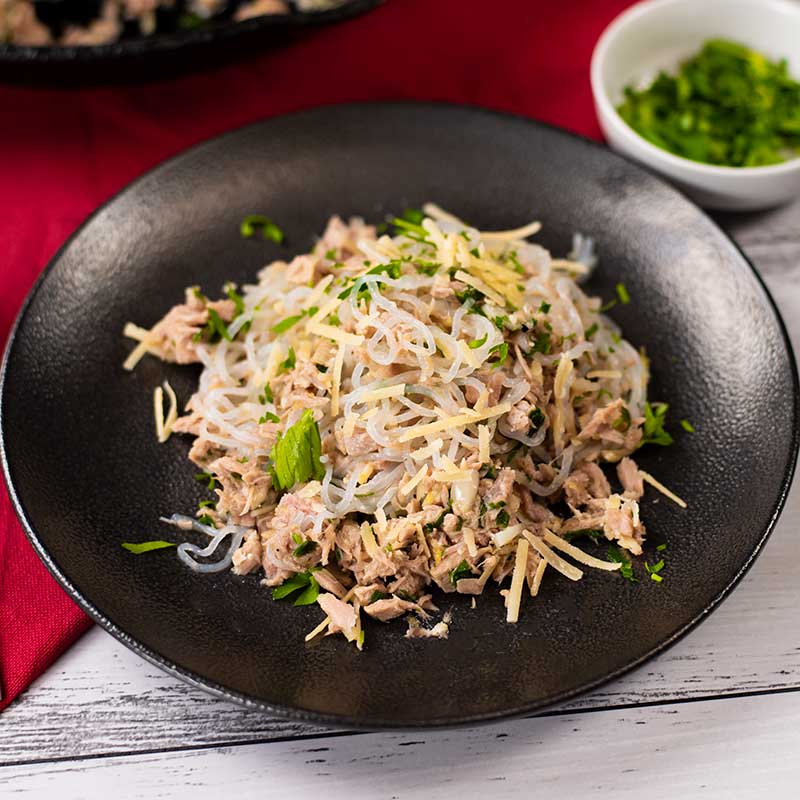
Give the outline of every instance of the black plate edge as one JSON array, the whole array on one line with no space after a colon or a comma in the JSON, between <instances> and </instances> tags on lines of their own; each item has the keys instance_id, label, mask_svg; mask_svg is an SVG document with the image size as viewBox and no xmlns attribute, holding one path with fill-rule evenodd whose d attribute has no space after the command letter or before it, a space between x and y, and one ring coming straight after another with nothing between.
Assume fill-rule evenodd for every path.
<instances>
[{"instance_id":1,"label":"black plate edge","mask_svg":"<svg viewBox=\"0 0 800 800\"><path fill-rule=\"evenodd\" d=\"M321 12L301 12L295 11L281 15L266 15L238 22L224 21L208 28L171 33L155 34L107 44L86 46L40 46L0 44L0 64L12 65L31 64L50 64L57 65L98 62L139 57L148 54L168 53L188 47L208 44L215 41L226 41L237 36L266 30L287 31L316 27L349 19L385 2L385 0L348 0L341 5Z\"/></svg>"},{"instance_id":2,"label":"black plate edge","mask_svg":"<svg viewBox=\"0 0 800 800\"><path fill-rule=\"evenodd\" d=\"M766 284L758 271L739 245L710 216L683 193L651 170L597 142L563 128L511 112L449 102L423 102L402 100L326 104L281 115L238 127L185 149L148 170L115 193L86 218L57 251L40 274L25 299L9 334L0 365L0 465L12 505L28 539L47 569L77 605L109 633L131 650L165 672L212 695L258 711L300 721L355 731L411 731L459 728L533 715L604 685L632 671L656 655L665 651L691 631L725 600L750 569L773 531L785 505L792 483L800 450L800 379L797 362L785 322ZM397 725L392 719L375 719L368 723L355 720L343 715L322 713L291 707L272 705L226 688L180 667L155 651L142 645L119 628L87 600L60 570L38 538L26 515L11 478L5 447L3 408L8 361L19 329L28 309L46 278L62 255L87 225L127 190L166 168L175 160L243 130L263 124L271 119L299 116L327 107L349 108L366 107L404 108L454 108L519 121L553 130L597 149L644 172L691 205L720 232L739 254L752 272L775 316L788 355L791 370L794 414L792 428L791 458L784 474L780 492L767 527L750 556L730 582L702 611L663 642L629 664L597 680L558 694L545 701L533 702L509 711L488 712L443 720L425 720Z\"/></svg>"}]
</instances>

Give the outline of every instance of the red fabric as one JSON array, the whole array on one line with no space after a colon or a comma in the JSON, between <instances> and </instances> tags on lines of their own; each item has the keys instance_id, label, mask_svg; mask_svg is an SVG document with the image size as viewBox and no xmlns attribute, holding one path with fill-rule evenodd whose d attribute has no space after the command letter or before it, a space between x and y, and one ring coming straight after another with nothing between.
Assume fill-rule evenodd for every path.
<instances>
[{"instance_id":1,"label":"red fabric","mask_svg":"<svg viewBox=\"0 0 800 800\"><path fill-rule=\"evenodd\" d=\"M357 19L311 32L299 41L211 71L166 80L120 87L52 89L0 85L0 342L4 340L26 292L56 249L93 209L145 170L197 142L243 124L299 108L356 100L409 98L458 102L511 111L560 125L585 135L600 138L589 86L589 57L600 32L631 0L570 0L561 4L544 0L506 0L496 6L453 0L389 0L384 6ZM4 488L0 488L0 676L4 707L89 626L89 620L64 594L36 557L15 518Z\"/></svg>"}]
</instances>

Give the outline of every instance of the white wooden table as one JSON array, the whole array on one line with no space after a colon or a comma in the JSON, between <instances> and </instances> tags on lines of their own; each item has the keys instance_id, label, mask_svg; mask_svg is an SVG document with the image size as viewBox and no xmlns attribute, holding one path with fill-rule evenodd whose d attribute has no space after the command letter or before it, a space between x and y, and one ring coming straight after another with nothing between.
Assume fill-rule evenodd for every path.
<instances>
[{"instance_id":1,"label":"white wooden table","mask_svg":"<svg viewBox=\"0 0 800 800\"><path fill-rule=\"evenodd\" d=\"M158 671L97 628L91 631L0 717L0 797L83 798L294 798L425 798L498 798L535 796L642 798L800 798L800 490L794 489L777 528L758 561L730 598L702 625L667 652L622 679L540 716L459 731L405 734L350 734L268 717L210 697ZM800 204L763 214L720 218L762 272L786 320L796 349L800 352Z\"/></svg>"}]
</instances>

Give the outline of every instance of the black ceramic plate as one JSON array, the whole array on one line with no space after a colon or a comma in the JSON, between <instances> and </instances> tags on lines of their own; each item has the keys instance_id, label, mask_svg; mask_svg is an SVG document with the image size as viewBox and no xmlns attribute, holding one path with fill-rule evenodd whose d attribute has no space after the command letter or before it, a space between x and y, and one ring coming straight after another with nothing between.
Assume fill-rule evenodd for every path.
<instances>
[{"instance_id":1,"label":"black ceramic plate","mask_svg":"<svg viewBox=\"0 0 800 800\"><path fill-rule=\"evenodd\" d=\"M620 674L667 646L709 612L743 575L775 523L790 483L797 447L797 375L785 330L762 283L735 245L697 208L654 177L594 144L530 121L459 107L400 104L330 107L276 119L215 139L165 164L130 186L93 216L57 255L21 313L5 361L0 410L6 474L18 512L36 550L71 595L101 624L131 648L172 673L226 697L294 717L361 726L418 726L472 722L541 709ZM186 459L189 442L177 436L158 446L152 428L151 391L165 377L186 400L198 371L145 359L131 375L120 367L131 346L120 335L126 320L150 326L194 283L213 293L227 280L248 281L266 261L307 250L331 213L363 215L373 220L429 198L483 228L513 227L538 217L545 224L539 242L563 255L575 230L596 236L601 262L590 288L608 298L619 280L626 283L633 301L612 311L631 341L645 346L652 359L652 397L670 402L676 444L642 449L639 462L689 502L685 511L649 490L642 507L650 533L645 557L654 560L656 544L667 543L665 581L633 583L593 570L577 585L550 573L539 598L524 604L519 625L505 625L501 597L491 591L471 610L468 596L439 596L441 607L455 611L447 641L406 640L403 623L368 623L363 654L337 636L305 645L302 636L320 620L320 610L273 602L255 576L199 576L184 568L169 550L134 558L119 542L175 535L158 523L158 515L193 509L202 492ZM252 212L269 214L286 230L286 247L239 238L238 222ZM697 433L680 432L679 419L691 419Z\"/></svg>"}]
</instances>

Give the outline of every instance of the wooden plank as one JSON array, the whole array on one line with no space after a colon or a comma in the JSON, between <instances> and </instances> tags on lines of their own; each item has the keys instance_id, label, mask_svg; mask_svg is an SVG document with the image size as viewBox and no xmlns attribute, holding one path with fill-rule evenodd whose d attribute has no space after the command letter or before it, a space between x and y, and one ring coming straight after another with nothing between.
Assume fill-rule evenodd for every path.
<instances>
[{"instance_id":1,"label":"wooden plank","mask_svg":"<svg viewBox=\"0 0 800 800\"><path fill-rule=\"evenodd\" d=\"M637 798L672 800L677 797L732 798L796 796L797 753L800 748L800 692L778 695L694 702L670 706L603 711L515 721L501 725L429 734L367 734L312 741L272 743L9 767L0 770L0 794L14 792L14 797L57 797L69 800L90 796L132 800L156 797L236 798L291 798L324 797L328 800L357 800L361 798L444 800L456 797L500 800L547 792L547 796Z\"/></svg>"}]
</instances>

